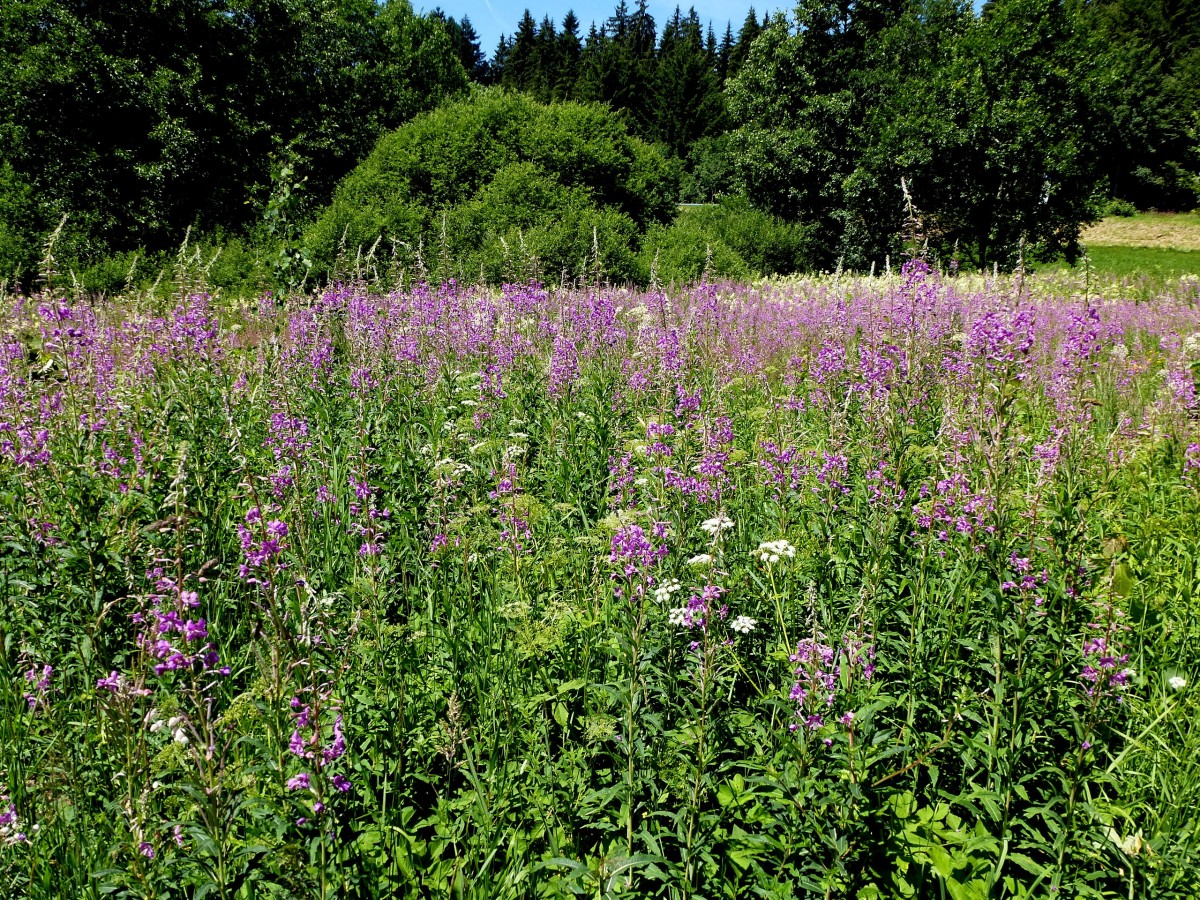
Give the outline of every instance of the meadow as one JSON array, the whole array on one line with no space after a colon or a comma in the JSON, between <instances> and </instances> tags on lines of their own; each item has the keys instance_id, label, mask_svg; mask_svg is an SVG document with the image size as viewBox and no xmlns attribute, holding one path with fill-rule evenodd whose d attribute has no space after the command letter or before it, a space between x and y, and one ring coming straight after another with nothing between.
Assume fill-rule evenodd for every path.
<instances>
[{"instance_id":1,"label":"meadow","mask_svg":"<svg viewBox=\"0 0 1200 900\"><path fill-rule=\"evenodd\" d=\"M14 897L857 897L1195 897L1199 855L1200 553L1200 280L1175 278L1148 301L1064 276L946 280L914 260L892 279L832 278L665 289L339 285L313 295L220 303L195 290L88 300L48 292L0 299L0 880Z\"/></svg>"},{"instance_id":2,"label":"meadow","mask_svg":"<svg viewBox=\"0 0 1200 900\"><path fill-rule=\"evenodd\" d=\"M1200 277L1200 214L1142 212L1131 215L1107 217L1085 229L1081 235L1087 257L1072 267L1077 277L1091 275L1110 290L1124 291L1125 296L1135 292L1146 298L1153 296L1181 278ZM1049 270L1063 272L1073 271L1065 263L1059 262L1044 267Z\"/></svg>"}]
</instances>

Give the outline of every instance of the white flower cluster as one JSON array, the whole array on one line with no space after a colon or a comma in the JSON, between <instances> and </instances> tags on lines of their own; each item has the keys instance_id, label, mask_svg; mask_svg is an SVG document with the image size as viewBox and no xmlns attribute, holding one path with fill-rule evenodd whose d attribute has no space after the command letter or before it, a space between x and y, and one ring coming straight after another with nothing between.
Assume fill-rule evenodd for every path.
<instances>
[{"instance_id":1,"label":"white flower cluster","mask_svg":"<svg viewBox=\"0 0 1200 900\"><path fill-rule=\"evenodd\" d=\"M655 601L661 604L669 601L673 594L681 590L681 583L676 579L671 579L656 587L654 593Z\"/></svg>"},{"instance_id":2,"label":"white flower cluster","mask_svg":"<svg viewBox=\"0 0 1200 900\"><path fill-rule=\"evenodd\" d=\"M731 529L734 525L733 521L723 514L720 514L715 517L708 519L701 523L700 528L708 534L715 536L724 530Z\"/></svg>"},{"instance_id":3,"label":"white flower cluster","mask_svg":"<svg viewBox=\"0 0 1200 900\"><path fill-rule=\"evenodd\" d=\"M690 558L687 562L688 565L694 567L712 566L713 558L710 554L702 553Z\"/></svg>"},{"instance_id":4,"label":"white flower cluster","mask_svg":"<svg viewBox=\"0 0 1200 900\"><path fill-rule=\"evenodd\" d=\"M1172 676L1168 681L1169 686L1174 690L1178 691L1183 689L1186 685L1187 681L1184 677L1178 676Z\"/></svg>"},{"instance_id":5,"label":"white flower cluster","mask_svg":"<svg viewBox=\"0 0 1200 900\"><path fill-rule=\"evenodd\" d=\"M157 709L151 709L146 718L151 733L158 733L164 730L170 730L174 742L185 746L188 742L188 738L183 728L184 720L182 716L173 716L164 721Z\"/></svg>"},{"instance_id":6,"label":"white flower cluster","mask_svg":"<svg viewBox=\"0 0 1200 900\"><path fill-rule=\"evenodd\" d=\"M671 626L684 627L688 625L688 613L689 611L687 607L678 607L670 610L668 618L668 621Z\"/></svg>"},{"instance_id":7,"label":"white flower cluster","mask_svg":"<svg viewBox=\"0 0 1200 900\"><path fill-rule=\"evenodd\" d=\"M471 466L448 457L438 461L433 465L432 470L440 479L449 480L473 472Z\"/></svg>"},{"instance_id":8,"label":"white flower cluster","mask_svg":"<svg viewBox=\"0 0 1200 900\"><path fill-rule=\"evenodd\" d=\"M744 634L750 633L757 626L757 620L747 616L742 615L735 618L730 625L731 630Z\"/></svg>"},{"instance_id":9,"label":"white flower cluster","mask_svg":"<svg viewBox=\"0 0 1200 900\"><path fill-rule=\"evenodd\" d=\"M1193 360L1200 358L1200 332L1189 334L1183 341L1181 349L1186 357Z\"/></svg>"},{"instance_id":10,"label":"white flower cluster","mask_svg":"<svg viewBox=\"0 0 1200 900\"><path fill-rule=\"evenodd\" d=\"M781 539L761 543L755 552L756 556L763 562L769 565L776 564L783 558L793 559L796 551L795 547L785 540Z\"/></svg>"}]
</instances>

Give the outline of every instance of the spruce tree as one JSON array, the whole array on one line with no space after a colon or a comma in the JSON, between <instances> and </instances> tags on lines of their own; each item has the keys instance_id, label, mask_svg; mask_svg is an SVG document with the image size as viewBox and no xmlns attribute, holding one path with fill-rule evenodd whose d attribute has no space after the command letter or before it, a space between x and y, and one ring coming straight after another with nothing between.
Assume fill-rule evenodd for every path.
<instances>
[{"instance_id":1,"label":"spruce tree","mask_svg":"<svg viewBox=\"0 0 1200 900\"><path fill-rule=\"evenodd\" d=\"M717 73L722 83L730 75L731 58L735 43L730 22L727 21L726 28L718 49L717 62Z\"/></svg>"},{"instance_id":2,"label":"spruce tree","mask_svg":"<svg viewBox=\"0 0 1200 900\"><path fill-rule=\"evenodd\" d=\"M730 77L735 76L741 69L749 52L750 47L762 30L754 7L750 7L739 33L736 43L732 47L729 58L728 73Z\"/></svg>"},{"instance_id":3,"label":"spruce tree","mask_svg":"<svg viewBox=\"0 0 1200 900\"><path fill-rule=\"evenodd\" d=\"M535 85L539 68L537 34L537 25L530 12L526 8L518 24L517 29L509 45L502 71L501 83L504 87L521 91L530 89Z\"/></svg>"},{"instance_id":4,"label":"spruce tree","mask_svg":"<svg viewBox=\"0 0 1200 900\"><path fill-rule=\"evenodd\" d=\"M684 19L678 7L664 26L658 50L658 58L650 100L653 137L667 145L677 156L684 157L696 139L718 132L723 124L723 104L720 81L704 39L698 15L692 8Z\"/></svg>"},{"instance_id":5,"label":"spruce tree","mask_svg":"<svg viewBox=\"0 0 1200 900\"><path fill-rule=\"evenodd\" d=\"M575 98L576 82L578 81L582 48L579 36L579 22L573 11L569 10L563 18L557 41L557 52L559 63L558 73L553 89L555 98L571 100Z\"/></svg>"}]
</instances>

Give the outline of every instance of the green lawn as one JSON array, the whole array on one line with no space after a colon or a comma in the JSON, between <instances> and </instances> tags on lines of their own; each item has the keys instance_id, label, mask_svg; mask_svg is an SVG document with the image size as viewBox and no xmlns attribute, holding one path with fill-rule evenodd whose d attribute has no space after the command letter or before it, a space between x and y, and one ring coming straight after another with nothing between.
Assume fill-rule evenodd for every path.
<instances>
[{"instance_id":1,"label":"green lawn","mask_svg":"<svg viewBox=\"0 0 1200 900\"><path fill-rule=\"evenodd\" d=\"M1200 275L1200 251L1153 247L1119 246L1098 245L1089 247L1087 252L1092 266L1097 274L1121 278L1143 275L1171 278L1187 275Z\"/></svg>"},{"instance_id":2,"label":"green lawn","mask_svg":"<svg viewBox=\"0 0 1200 900\"><path fill-rule=\"evenodd\" d=\"M1129 217L1110 217L1085 230L1082 237L1093 272L1098 279L1147 280L1158 283L1189 275L1200 276L1200 213L1142 213ZM1043 271L1065 271L1071 268L1063 260L1043 267ZM1073 268L1081 272L1082 260Z\"/></svg>"}]
</instances>

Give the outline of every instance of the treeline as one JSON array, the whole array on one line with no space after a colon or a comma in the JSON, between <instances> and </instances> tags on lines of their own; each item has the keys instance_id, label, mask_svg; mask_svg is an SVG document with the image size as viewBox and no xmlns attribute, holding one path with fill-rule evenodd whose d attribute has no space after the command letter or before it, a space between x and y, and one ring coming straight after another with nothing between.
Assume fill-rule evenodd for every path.
<instances>
[{"instance_id":1,"label":"treeline","mask_svg":"<svg viewBox=\"0 0 1200 900\"><path fill-rule=\"evenodd\" d=\"M660 28L642 0L632 9L622 0L611 17L580 38L580 22L569 12L559 23L525 12L511 36L501 37L488 77L503 86L549 100L602 101L623 112L633 133L666 146L683 163L682 200L703 202L730 195L745 196L761 208L816 227L820 238L815 264L866 266L897 247L903 232L972 264L1013 264L1013 254L1074 254L1079 226L1114 200L1135 208L1193 209L1200 197L1200 5L1190 0L992 0L977 14L970 3L950 0L801 0L790 13L748 14L736 36L728 22L719 38L712 25L678 8Z\"/></svg>"},{"instance_id":2,"label":"treeline","mask_svg":"<svg viewBox=\"0 0 1200 900\"><path fill-rule=\"evenodd\" d=\"M272 258L273 272L294 278L330 248L305 248L304 241L340 183L385 134L446 102L487 91L525 94L543 104L604 104L627 132L668 161L658 176L680 201L748 205L789 226L786 258L806 267L866 269L914 244L967 266L1013 266L1019 259L1077 253L1079 226L1114 202L1139 208L1190 209L1200 202L1200 9L1195 0L992 0L978 12L961 0L802 0L789 12L748 13L740 27L714 25L681 8L659 23L642 3L620 2L609 19L584 26L571 11L557 18L525 13L488 59L468 18L414 11L408 0L142 0L111 4L56 0L7 0L0 13L0 277L13 273L29 284L49 236L66 215L55 253L73 264L114 254L153 253L178 245L186 229ZM406 184L397 201L415 205L406 214L390 210L381 222L447 221L422 185ZM571 203L640 191L633 185L570 186L551 168L537 174L561 201L557 185L590 192ZM528 203L522 213L485 211L499 230L486 241L527 233ZM652 218L624 206L618 212L637 225L624 258L642 255ZM411 230L375 237L421 245L434 234ZM475 193L458 193L454 203L482 203ZM486 100L484 107L534 112ZM575 259L579 247L554 252Z\"/></svg>"},{"instance_id":3,"label":"treeline","mask_svg":"<svg viewBox=\"0 0 1200 900\"><path fill-rule=\"evenodd\" d=\"M603 102L626 112L633 129L642 137L661 142L675 154L684 157L697 140L727 130L722 90L726 79L737 74L762 26L751 8L736 40L728 22L719 41L710 23L704 26L693 8L685 14L678 7L660 29L642 2L631 12L623 0L610 18L598 26L592 22L585 37L580 37L580 24L573 12L566 13L558 27L548 15L538 24L527 9L511 38L502 36L493 58L489 77L506 88L528 93L544 102L566 100Z\"/></svg>"},{"instance_id":4,"label":"treeline","mask_svg":"<svg viewBox=\"0 0 1200 900\"><path fill-rule=\"evenodd\" d=\"M418 15L407 0L128 0L112 3L69 0L3 0L0 9L0 239L0 277L34 268L48 233L67 215L57 248L60 258L82 260L141 247L151 251L177 245L188 227L205 232L242 233L263 222L265 210L297 216L322 205L340 179L369 152L380 135L468 88L463 25L441 15Z\"/></svg>"}]
</instances>

